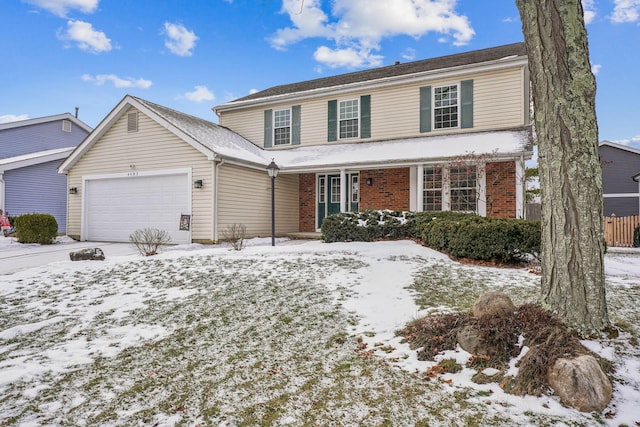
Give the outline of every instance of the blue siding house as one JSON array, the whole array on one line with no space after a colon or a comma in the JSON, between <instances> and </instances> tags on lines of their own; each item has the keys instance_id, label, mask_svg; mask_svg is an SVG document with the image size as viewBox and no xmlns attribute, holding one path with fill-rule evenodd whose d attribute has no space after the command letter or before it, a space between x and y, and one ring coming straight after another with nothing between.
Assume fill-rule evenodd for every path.
<instances>
[{"instance_id":1,"label":"blue siding house","mask_svg":"<svg viewBox=\"0 0 640 427\"><path fill-rule=\"evenodd\" d=\"M599 145L600 160L602 168L604 207L604 216L610 216L614 215L619 217L640 215L640 191L635 177L640 171L640 149L635 148L620 144L607 141L603 141Z\"/></svg>"},{"instance_id":2,"label":"blue siding house","mask_svg":"<svg viewBox=\"0 0 640 427\"><path fill-rule=\"evenodd\" d=\"M52 116L0 124L0 208L12 216L28 213L45 213L53 215L58 223L60 233L66 233L66 215L67 195L66 176L57 173L57 167L93 129L69 113Z\"/></svg>"}]
</instances>

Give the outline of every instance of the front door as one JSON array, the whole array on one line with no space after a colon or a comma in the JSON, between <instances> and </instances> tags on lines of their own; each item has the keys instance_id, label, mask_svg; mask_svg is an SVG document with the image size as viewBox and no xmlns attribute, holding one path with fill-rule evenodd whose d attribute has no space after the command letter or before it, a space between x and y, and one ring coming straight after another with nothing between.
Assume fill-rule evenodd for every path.
<instances>
[{"instance_id":1,"label":"front door","mask_svg":"<svg viewBox=\"0 0 640 427\"><path fill-rule=\"evenodd\" d=\"M339 174L328 174L317 176L317 228L320 228L325 217L340 212L341 200L340 201L341 191L341 182ZM350 211L358 211L359 193L359 173L346 173L347 187L347 206Z\"/></svg>"}]
</instances>

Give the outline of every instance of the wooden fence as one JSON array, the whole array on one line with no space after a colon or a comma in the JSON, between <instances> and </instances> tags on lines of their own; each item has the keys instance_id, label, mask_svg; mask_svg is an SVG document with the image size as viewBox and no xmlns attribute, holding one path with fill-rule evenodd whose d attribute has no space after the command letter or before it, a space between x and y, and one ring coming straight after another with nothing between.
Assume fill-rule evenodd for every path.
<instances>
[{"instance_id":1,"label":"wooden fence","mask_svg":"<svg viewBox=\"0 0 640 427\"><path fill-rule=\"evenodd\" d=\"M640 223L640 216L636 215L637 216L617 217L614 216L610 217L604 217L605 240L608 247L632 247L635 227Z\"/></svg>"}]
</instances>

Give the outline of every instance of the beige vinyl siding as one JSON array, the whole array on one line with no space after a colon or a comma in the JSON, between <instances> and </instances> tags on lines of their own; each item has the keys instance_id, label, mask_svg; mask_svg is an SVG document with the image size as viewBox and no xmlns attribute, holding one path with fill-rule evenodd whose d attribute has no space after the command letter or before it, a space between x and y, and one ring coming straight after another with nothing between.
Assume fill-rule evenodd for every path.
<instances>
[{"instance_id":1,"label":"beige vinyl siding","mask_svg":"<svg viewBox=\"0 0 640 427\"><path fill-rule=\"evenodd\" d=\"M524 74L522 66L497 71L461 76L454 79L438 79L424 80L374 89L361 89L355 92L310 99L306 101L293 101L287 105L281 103L226 112L220 114L220 124L234 130L260 147L263 143L264 109L274 109L289 108L293 105L301 105L301 145L327 144L327 102L332 99L343 100L356 98L362 95L371 95L371 138L338 140L337 142L355 142L392 139L474 131L484 131L505 129L526 125ZM452 129L440 130L424 133L419 133L419 88L423 86L436 86L459 83L469 79L474 79L474 127L470 129Z\"/></svg>"},{"instance_id":2,"label":"beige vinyl siding","mask_svg":"<svg viewBox=\"0 0 640 427\"><path fill-rule=\"evenodd\" d=\"M192 240L213 241L213 164L201 153L142 113L139 113L139 128L137 132L127 132L127 111L120 118L80 159L68 173L68 187L78 187L78 194L68 196L68 226L67 233L71 236L80 236L81 224L82 176L131 172L133 166L136 171L144 171L191 168L193 180L202 179L204 185L202 189L192 189Z\"/></svg>"},{"instance_id":3,"label":"beige vinyl siding","mask_svg":"<svg viewBox=\"0 0 640 427\"><path fill-rule=\"evenodd\" d=\"M224 164L219 171L219 220L218 224L219 238L224 239L223 231L233 224L244 224L247 228L247 235L253 237L259 236L264 237L271 235L271 182L266 171L247 169L232 165ZM298 176L281 174L275 179L276 199L276 235L299 231L299 223Z\"/></svg>"}]
</instances>

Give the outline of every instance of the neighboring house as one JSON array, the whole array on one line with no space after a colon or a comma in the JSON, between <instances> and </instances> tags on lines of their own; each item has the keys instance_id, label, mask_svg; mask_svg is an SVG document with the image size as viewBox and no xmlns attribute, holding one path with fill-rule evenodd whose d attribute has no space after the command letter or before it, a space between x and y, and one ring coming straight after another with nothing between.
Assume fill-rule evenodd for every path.
<instances>
[{"instance_id":1,"label":"neighboring house","mask_svg":"<svg viewBox=\"0 0 640 427\"><path fill-rule=\"evenodd\" d=\"M281 169L276 181L276 234L317 231L326 215L342 211L370 209L470 211L497 217L523 217L524 208L524 161L531 157L529 114L529 77L524 43L517 44L278 86L214 107L220 126L132 96L126 96L59 168L59 172L68 174L68 186L79 190L69 201L68 234L83 240L105 240L126 241L133 230L150 225L170 231L174 242L218 241L226 228L235 223L246 224L249 236L268 236L271 231L271 183L265 168L273 159ZM190 215L190 230L177 230L180 215Z\"/></svg>"},{"instance_id":2,"label":"neighboring house","mask_svg":"<svg viewBox=\"0 0 640 427\"><path fill-rule=\"evenodd\" d=\"M68 113L1 124L0 125L0 208L7 212L12 216L29 213L45 213L53 215L58 223L58 232L62 233L66 232L67 191L66 180L57 173L57 167L90 132L91 128L74 116Z\"/></svg>"},{"instance_id":3,"label":"neighboring house","mask_svg":"<svg viewBox=\"0 0 640 427\"><path fill-rule=\"evenodd\" d=\"M608 141L600 142L599 148L600 160L602 168L604 212L605 217L614 215L619 217L636 215L640 214L640 190L637 181L640 174L640 149L630 147Z\"/></svg>"}]
</instances>

